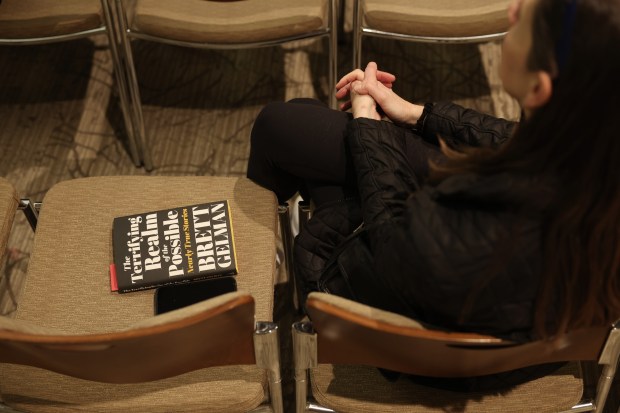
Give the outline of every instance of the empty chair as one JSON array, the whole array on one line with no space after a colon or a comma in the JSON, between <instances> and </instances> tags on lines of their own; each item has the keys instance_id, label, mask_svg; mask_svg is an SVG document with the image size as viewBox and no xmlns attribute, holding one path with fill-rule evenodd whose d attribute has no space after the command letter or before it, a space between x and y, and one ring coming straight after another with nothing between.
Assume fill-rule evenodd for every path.
<instances>
[{"instance_id":1,"label":"empty chair","mask_svg":"<svg viewBox=\"0 0 620 413\"><path fill-rule=\"evenodd\" d=\"M335 0L247 0L241 1L185 0L162 2L154 0L137 0L133 1L115 0L119 19L122 58L129 77L134 119L138 127L146 169L152 169L152 161L149 154L148 141L144 128L140 96L130 41L132 37L182 46L212 49L240 49L273 46L296 40L327 36L329 40L329 55L327 73L329 80L330 105L335 108L336 103L333 95L336 73L337 34L336 25Z\"/></svg>"},{"instance_id":2,"label":"empty chair","mask_svg":"<svg viewBox=\"0 0 620 413\"><path fill-rule=\"evenodd\" d=\"M33 45L63 41L87 37L99 34L107 34L114 67L120 100L129 146L129 150L133 161L137 166L141 166L141 156L135 139L134 126L131 120L127 83L123 73L120 68L117 46L118 42L114 30L108 30L112 27L111 10L105 0L65 0L61 2L50 0L1 0L0 5L0 45ZM33 70L45 71L46 67L40 67ZM72 62L66 62L69 67Z\"/></svg>"},{"instance_id":3,"label":"empty chair","mask_svg":"<svg viewBox=\"0 0 620 413\"><path fill-rule=\"evenodd\" d=\"M508 27L507 8L510 0L469 0L456 2L443 0L355 0L353 10L353 68L361 67L362 41L364 35L406 41L459 43L492 41L503 37Z\"/></svg>"},{"instance_id":4,"label":"empty chair","mask_svg":"<svg viewBox=\"0 0 620 413\"><path fill-rule=\"evenodd\" d=\"M517 344L490 336L470 333L457 333L425 329L414 320L338 297L321 293L311 293L306 304L311 321L294 324L293 332L296 378L297 412L314 411L360 412L365 411L428 413L449 411L470 412L568 412L603 411L618 361L618 330L615 326L586 328L574 331L556 339ZM425 386L403 377L394 382L388 381L376 367L422 376L441 377L471 377L498 373L533 365L570 361L552 374L499 391L483 392L454 392ZM583 379L579 361L597 361L603 368L595 395L589 394L589 382Z\"/></svg>"}]
</instances>

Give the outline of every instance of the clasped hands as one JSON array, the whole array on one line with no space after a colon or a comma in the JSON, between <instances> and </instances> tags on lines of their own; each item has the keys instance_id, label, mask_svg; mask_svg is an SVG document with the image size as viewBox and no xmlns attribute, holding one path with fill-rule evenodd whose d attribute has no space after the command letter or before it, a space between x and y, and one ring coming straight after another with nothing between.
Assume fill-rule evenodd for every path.
<instances>
[{"instance_id":1,"label":"clasped hands","mask_svg":"<svg viewBox=\"0 0 620 413\"><path fill-rule=\"evenodd\" d=\"M398 96L392 89L392 85L396 77L390 73L378 70L376 62L369 62L364 71L357 69L344 76L336 85L336 99L350 99L339 106L342 111L351 109L354 118L363 117L378 120L382 120L381 111L394 123L414 125L422 114L423 106L413 104Z\"/></svg>"}]
</instances>

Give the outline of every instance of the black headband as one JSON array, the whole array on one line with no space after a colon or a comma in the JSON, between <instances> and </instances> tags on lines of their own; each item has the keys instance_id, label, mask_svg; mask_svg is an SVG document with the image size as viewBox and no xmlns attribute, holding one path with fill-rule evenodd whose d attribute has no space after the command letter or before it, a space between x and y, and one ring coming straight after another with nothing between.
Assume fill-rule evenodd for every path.
<instances>
[{"instance_id":1,"label":"black headband","mask_svg":"<svg viewBox=\"0 0 620 413\"><path fill-rule=\"evenodd\" d=\"M556 59L559 71L560 73L565 66L569 56L572 37L576 16L577 0L570 0L565 10L563 20L561 36L556 45Z\"/></svg>"}]
</instances>

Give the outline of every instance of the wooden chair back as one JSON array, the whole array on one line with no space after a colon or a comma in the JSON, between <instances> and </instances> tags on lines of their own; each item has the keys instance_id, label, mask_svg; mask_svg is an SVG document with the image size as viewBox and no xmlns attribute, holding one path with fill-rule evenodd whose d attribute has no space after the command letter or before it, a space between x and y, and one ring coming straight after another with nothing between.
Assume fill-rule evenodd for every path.
<instances>
[{"instance_id":1,"label":"wooden chair back","mask_svg":"<svg viewBox=\"0 0 620 413\"><path fill-rule=\"evenodd\" d=\"M102 334L74 335L56 335L32 333L30 329L10 329L10 325L20 326L18 320L4 320L0 326L0 362L28 365L83 379L111 383L136 383L161 379L212 366L254 364L255 358L253 339L255 327L254 314L254 300L250 294L236 292L223 296L216 306L210 306L206 301L186 308L157 316L134 328L124 331ZM205 308L201 311L196 311L198 305Z\"/></svg>"},{"instance_id":2,"label":"wooden chair back","mask_svg":"<svg viewBox=\"0 0 620 413\"><path fill-rule=\"evenodd\" d=\"M307 310L317 337L317 363L369 365L412 374L436 377L467 377L492 374L538 364L563 361L598 360L610 331L610 327L595 327L576 330L553 340L542 340L522 344L518 344L491 336L469 333L456 333L397 325L361 314L323 300L316 294L311 294L307 301Z\"/></svg>"}]
</instances>

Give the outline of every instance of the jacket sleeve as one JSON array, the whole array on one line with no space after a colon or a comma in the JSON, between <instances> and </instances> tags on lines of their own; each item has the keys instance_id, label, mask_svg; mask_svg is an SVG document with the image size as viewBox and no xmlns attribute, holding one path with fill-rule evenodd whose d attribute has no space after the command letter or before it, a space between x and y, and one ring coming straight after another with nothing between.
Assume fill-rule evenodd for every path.
<instances>
[{"instance_id":1,"label":"jacket sleeve","mask_svg":"<svg viewBox=\"0 0 620 413\"><path fill-rule=\"evenodd\" d=\"M471 109L467 109L450 102L440 102L433 104L426 104L417 132L427 141L438 145L438 137L444 138L456 145L463 144L476 147L497 147L506 141L513 133L516 123L511 121L483 114Z\"/></svg>"},{"instance_id":2,"label":"jacket sleeve","mask_svg":"<svg viewBox=\"0 0 620 413\"><path fill-rule=\"evenodd\" d=\"M399 142L405 139L404 130L388 122L378 121L360 117L349 122L347 130L348 142L353 158L363 209L364 222L368 224L402 215L402 211L406 200L411 193L420 187Z\"/></svg>"}]
</instances>

